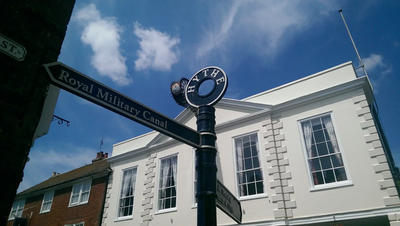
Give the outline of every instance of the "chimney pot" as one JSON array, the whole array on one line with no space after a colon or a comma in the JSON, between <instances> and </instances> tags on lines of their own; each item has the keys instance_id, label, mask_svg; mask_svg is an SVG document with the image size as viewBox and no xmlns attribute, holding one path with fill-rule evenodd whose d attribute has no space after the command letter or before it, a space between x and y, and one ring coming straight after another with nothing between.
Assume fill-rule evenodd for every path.
<instances>
[{"instance_id":1,"label":"chimney pot","mask_svg":"<svg viewBox=\"0 0 400 226\"><path fill-rule=\"evenodd\" d=\"M104 158L108 158L108 153L105 153L104 156Z\"/></svg>"},{"instance_id":2,"label":"chimney pot","mask_svg":"<svg viewBox=\"0 0 400 226\"><path fill-rule=\"evenodd\" d=\"M56 172L53 172L52 176L53 178L56 174Z\"/></svg>"}]
</instances>

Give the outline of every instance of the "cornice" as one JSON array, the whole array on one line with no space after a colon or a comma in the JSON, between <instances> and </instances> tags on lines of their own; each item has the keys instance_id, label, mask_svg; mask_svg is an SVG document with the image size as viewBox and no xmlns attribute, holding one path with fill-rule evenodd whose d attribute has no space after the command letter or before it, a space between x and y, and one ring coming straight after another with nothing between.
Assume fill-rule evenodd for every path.
<instances>
[{"instance_id":1,"label":"cornice","mask_svg":"<svg viewBox=\"0 0 400 226\"><path fill-rule=\"evenodd\" d=\"M325 74L343 67L345 67L349 65L352 65L352 62L350 61L344 63L322 71L316 73L302 78L289 83L287 83L285 84L272 89L267 90L263 92L247 97L241 100L247 100L252 99L256 97L282 89L286 88L286 87L294 85L294 84L302 82L308 80L312 78L317 77L323 74Z\"/></svg>"},{"instance_id":2,"label":"cornice","mask_svg":"<svg viewBox=\"0 0 400 226\"><path fill-rule=\"evenodd\" d=\"M125 140L115 144L113 144L113 147L118 146L122 144L123 144L134 141L138 139L143 138L147 136L149 136L155 133L159 133L157 131L153 130L149 132L135 137Z\"/></svg>"},{"instance_id":3,"label":"cornice","mask_svg":"<svg viewBox=\"0 0 400 226\"><path fill-rule=\"evenodd\" d=\"M270 105L253 103L246 101L240 101L229 99L221 99L222 105L232 106L233 102L235 107L246 107L250 106L254 109L263 109L254 113L216 125L216 132L247 121L271 114L277 111L281 111L300 106L309 103L324 99L330 96L333 96L361 88L363 88L367 95L372 92L366 77L361 77L354 80L326 89L307 95L273 106ZM109 157L107 161L112 163L143 154L162 147L179 143L180 142L172 138L156 144L153 141L165 135L159 133L154 140L145 147L130 151L113 157ZM186 114L191 113L188 109ZM345 66L346 64L341 65Z\"/></svg>"},{"instance_id":4,"label":"cornice","mask_svg":"<svg viewBox=\"0 0 400 226\"><path fill-rule=\"evenodd\" d=\"M272 111L273 112L277 111L281 111L292 108L309 103L317 101L323 99L325 99L330 96L333 96L361 88L369 88L367 87L369 86L365 87L367 81L365 77L361 77L356 79L349 82L340 84L336 86L332 87L319 91L285 102L278 104L273 106ZM367 92L368 94L368 89Z\"/></svg>"},{"instance_id":5,"label":"cornice","mask_svg":"<svg viewBox=\"0 0 400 226\"><path fill-rule=\"evenodd\" d=\"M232 109L235 110L235 109L240 110L251 110L256 111L263 110L267 108L271 108L272 106L273 105L258 103L248 101L232 99L227 98L223 98L221 101L216 104L216 107Z\"/></svg>"},{"instance_id":6,"label":"cornice","mask_svg":"<svg viewBox=\"0 0 400 226\"><path fill-rule=\"evenodd\" d=\"M107 160L110 164L125 160L128 158L131 158L139 156L146 153L149 153L155 149L162 148L167 146L176 144L180 143L180 142L174 139L170 139L165 141L154 145L149 147L145 147L129 151L122 154L110 157L107 158Z\"/></svg>"},{"instance_id":7,"label":"cornice","mask_svg":"<svg viewBox=\"0 0 400 226\"><path fill-rule=\"evenodd\" d=\"M143 147L138 149L137 149L126 152L115 156L108 157L107 160L110 164L130 158L142 155L143 154L148 151L148 149L147 147Z\"/></svg>"},{"instance_id":8,"label":"cornice","mask_svg":"<svg viewBox=\"0 0 400 226\"><path fill-rule=\"evenodd\" d=\"M226 98L224 98L215 105L216 108L222 108L235 110L239 110L254 111L258 111L267 109L271 109L272 105L251 102L245 101ZM175 119L176 121L181 123L184 122L188 121L190 118L194 117L193 113L188 109L184 109ZM160 141L163 142L162 139L167 136L166 135L159 133L157 136L148 143L147 147L151 147ZM218 126L219 125L217 125L216 130Z\"/></svg>"}]
</instances>

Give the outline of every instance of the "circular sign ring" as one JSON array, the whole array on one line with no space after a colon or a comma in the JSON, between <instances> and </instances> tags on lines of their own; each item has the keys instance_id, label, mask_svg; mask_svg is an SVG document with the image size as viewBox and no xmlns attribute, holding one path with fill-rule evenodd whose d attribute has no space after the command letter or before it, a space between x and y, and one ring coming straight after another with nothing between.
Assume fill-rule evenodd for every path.
<instances>
[{"instance_id":1,"label":"circular sign ring","mask_svg":"<svg viewBox=\"0 0 400 226\"><path fill-rule=\"evenodd\" d=\"M226 92L228 83L228 80L225 72L220 68L215 66L211 66L202 69L197 72L189 81L185 89L185 97L189 105L193 107L197 108L201 106L212 105L216 104L223 96ZM214 86L211 91L204 95L199 95L199 88L206 80L211 80L214 82Z\"/></svg>"}]
</instances>

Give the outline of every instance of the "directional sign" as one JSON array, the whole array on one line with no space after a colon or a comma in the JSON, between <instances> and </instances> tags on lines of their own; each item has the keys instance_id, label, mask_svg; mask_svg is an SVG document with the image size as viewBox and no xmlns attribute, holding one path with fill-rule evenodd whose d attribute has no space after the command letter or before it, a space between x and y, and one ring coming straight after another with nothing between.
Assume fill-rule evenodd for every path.
<instances>
[{"instance_id":1,"label":"directional sign","mask_svg":"<svg viewBox=\"0 0 400 226\"><path fill-rule=\"evenodd\" d=\"M1 34L0 35L0 51L19 61L23 61L27 52L25 48L21 45L5 36Z\"/></svg>"},{"instance_id":2,"label":"directional sign","mask_svg":"<svg viewBox=\"0 0 400 226\"><path fill-rule=\"evenodd\" d=\"M196 148L200 148L200 134L196 131L186 126L181 124L166 116L161 114L154 110L130 98L71 68L59 62L53 62L55 63L43 64L50 78L50 82L54 85L71 93L79 96L85 99L139 123L189 145Z\"/></svg>"},{"instance_id":3,"label":"directional sign","mask_svg":"<svg viewBox=\"0 0 400 226\"><path fill-rule=\"evenodd\" d=\"M219 181L217 179L217 197L216 201L217 207L227 214L229 216L238 223L241 224L242 218L242 213L241 204L237 198Z\"/></svg>"}]
</instances>

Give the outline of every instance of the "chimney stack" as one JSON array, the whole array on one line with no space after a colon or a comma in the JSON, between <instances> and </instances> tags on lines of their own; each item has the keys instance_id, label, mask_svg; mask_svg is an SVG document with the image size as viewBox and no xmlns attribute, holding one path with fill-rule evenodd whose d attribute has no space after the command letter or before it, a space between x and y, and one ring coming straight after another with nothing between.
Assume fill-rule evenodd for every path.
<instances>
[{"instance_id":1,"label":"chimney stack","mask_svg":"<svg viewBox=\"0 0 400 226\"><path fill-rule=\"evenodd\" d=\"M97 153L96 158L92 160L92 163L103 159L108 158L108 153L103 153L103 151L101 151Z\"/></svg>"}]
</instances>

